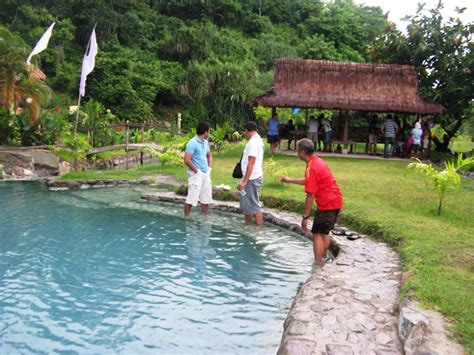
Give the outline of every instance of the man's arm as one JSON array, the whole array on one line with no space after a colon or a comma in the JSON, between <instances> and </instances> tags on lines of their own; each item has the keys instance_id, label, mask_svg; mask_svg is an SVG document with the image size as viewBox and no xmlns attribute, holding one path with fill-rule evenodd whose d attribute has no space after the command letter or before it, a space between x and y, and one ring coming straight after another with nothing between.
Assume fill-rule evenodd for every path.
<instances>
[{"instance_id":1,"label":"man's arm","mask_svg":"<svg viewBox=\"0 0 474 355\"><path fill-rule=\"evenodd\" d=\"M280 177L280 182L283 183L294 184L299 185L303 185L304 187L306 179L304 178L294 179L290 178L287 176L284 176Z\"/></svg>"},{"instance_id":2,"label":"man's arm","mask_svg":"<svg viewBox=\"0 0 474 355\"><path fill-rule=\"evenodd\" d=\"M242 190L246 186L248 182L254 167L256 161L256 157L250 156L248 158L248 163L245 174L243 178L240 182L237 187L237 189Z\"/></svg>"},{"instance_id":3,"label":"man's arm","mask_svg":"<svg viewBox=\"0 0 474 355\"><path fill-rule=\"evenodd\" d=\"M207 155L207 159L209 168L212 168L213 162L213 158L211 152L208 152Z\"/></svg>"},{"instance_id":4,"label":"man's arm","mask_svg":"<svg viewBox=\"0 0 474 355\"><path fill-rule=\"evenodd\" d=\"M301 226L304 232L308 232L307 223L309 218L311 214L312 208L314 201L314 193L307 193L306 196L304 209L302 223L301 221Z\"/></svg>"},{"instance_id":5,"label":"man's arm","mask_svg":"<svg viewBox=\"0 0 474 355\"><path fill-rule=\"evenodd\" d=\"M192 153L186 152L185 153L184 158L184 162L186 166L187 166L193 171L196 173L198 173L199 170L198 169L194 164L192 161Z\"/></svg>"}]
</instances>

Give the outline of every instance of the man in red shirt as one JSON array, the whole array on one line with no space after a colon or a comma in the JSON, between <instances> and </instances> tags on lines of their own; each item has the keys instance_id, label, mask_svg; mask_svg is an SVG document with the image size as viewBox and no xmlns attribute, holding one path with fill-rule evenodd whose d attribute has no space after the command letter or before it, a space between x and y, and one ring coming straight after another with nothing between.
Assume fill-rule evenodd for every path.
<instances>
[{"instance_id":1,"label":"man in red shirt","mask_svg":"<svg viewBox=\"0 0 474 355\"><path fill-rule=\"evenodd\" d=\"M306 162L305 179L293 179L283 175L279 180L283 183L296 184L305 186L306 198L303 217L301 224L302 229L306 232L308 230L307 224L311 214L313 202L316 202L317 208L312 229L313 239L313 249L316 263L321 264L330 244L329 232L334 228L339 212L343 204L343 199L339 188L330 170L324 161L314 154L314 145L312 141L308 139L301 139L297 145L297 153L299 158Z\"/></svg>"}]
</instances>

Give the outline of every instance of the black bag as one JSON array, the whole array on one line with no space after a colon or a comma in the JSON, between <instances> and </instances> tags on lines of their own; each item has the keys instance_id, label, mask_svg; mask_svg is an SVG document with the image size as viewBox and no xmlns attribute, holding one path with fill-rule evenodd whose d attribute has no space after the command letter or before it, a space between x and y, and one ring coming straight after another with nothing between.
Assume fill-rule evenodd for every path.
<instances>
[{"instance_id":1,"label":"black bag","mask_svg":"<svg viewBox=\"0 0 474 355\"><path fill-rule=\"evenodd\" d=\"M232 176L233 178L237 178L238 179L243 178L243 174L241 165L242 157L241 157L240 161L237 163L233 171Z\"/></svg>"}]
</instances>

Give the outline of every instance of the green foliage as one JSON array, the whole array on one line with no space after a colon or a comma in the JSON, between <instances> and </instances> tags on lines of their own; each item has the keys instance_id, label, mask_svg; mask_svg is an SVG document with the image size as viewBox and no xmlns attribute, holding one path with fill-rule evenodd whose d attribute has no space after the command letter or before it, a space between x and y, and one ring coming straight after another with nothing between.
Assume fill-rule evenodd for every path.
<instances>
[{"instance_id":1,"label":"green foliage","mask_svg":"<svg viewBox=\"0 0 474 355\"><path fill-rule=\"evenodd\" d=\"M442 209L442 205L447 193L450 189L454 189L459 188L461 181L461 177L457 172L470 166L474 165L474 158L472 157L464 159L460 153L456 162L445 162L445 169L441 170L438 170L431 164L422 163L418 158L416 163L412 163L408 165L407 169L414 169L416 172L425 176L427 184L438 194L438 207L437 212L440 216Z\"/></svg>"},{"instance_id":2,"label":"green foliage","mask_svg":"<svg viewBox=\"0 0 474 355\"><path fill-rule=\"evenodd\" d=\"M24 112L28 112L28 122L31 126L39 117L40 113L40 106L46 103L50 97L50 90L43 80L38 77L37 70L34 66L28 66L25 59L28 55L27 48L22 38L0 25L0 94L1 104L11 110L11 114L15 115L20 115Z\"/></svg>"},{"instance_id":3,"label":"green foliage","mask_svg":"<svg viewBox=\"0 0 474 355\"><path fill-rule=\"evenodd\" d=\"M66 133L61 136L62 141L70 151L70 157L72 164L73 170L81 170L85 168L86 156L91 147L88 141L88 136L80 134L75 135L71 133ZM57 149L52 151L57 152Z\"/></svg>"},{"instance_id":4,"label":"green foliage","mask_svg":"<svg viewBox=\"0 0 474 355\"><path fill-rule=\"evenodd\" d=\"M264 173L265 183L271 185L280 185L279 180L281 176L286 176L294 173L296 169L283 166L283 165L272 158L268 158L270 159L265 159L263 166Z\"/></svg>"},{"instance_id":5,"label":"green foliage","mask_svg":"<svg viewBox=\"0 0 474 355\"><path fill-rule=\"evenodd\" d=\"M182 151L175 146L171 145L166 148L164 152L158 152L148 147L144 147L143 151L150 156L157 158L161 167L166 166L175 166L180 167L184 166L183 154Z\"/></svg>"},{"instance_id":6,"label":"green foliage","mask_svg":"<svg viewBox=\"0 0 474 355\"><path fill-rule=\"evenodd\" d=\"M420 82L419 88L423 96L438 102L446 108L446 113L437 119L447 133L442 140L434 139L437 150L447 150L451 138L455 136L463 121L469 117L468 111L474 98L474 83L472 76L474 61L472 34L474 33L474 27L473 23L465 24L458 18L443 19L441 12L444 5L441 0L435 8L427 10L424 5L420 5L416 14L406 18L408 22L406 34L402 33L392 24L386 27L384 34L375 41L371 53L372 59L376 62L407 64L414 65L417 71ZM460 8L459 12L465 11Z\"/></svg>"},{"instance_id":7,"label":"green foliage","mask_svg":"<svg viewBox=\"0 0 474 355\"><path fill-rule=\"evenodd\" d=\"M158 158L160 163L160 166L163 166L168 165L181 167L184 166L184 163L181 151L174 149L170 149L166 151L166 152L158 154Z\"/></svg>"},{"instance_id":8,"label":"green foliage","mask_svg":"<svg viewBox=\"0 0 474 355\"><path fill-rule=\"evenodd\" d=\"M48 49L33 59L47 75L49 84L58 92L76 97L82 59L92 27L97 23L96 29L99 48L95 68L88 78L85 102L93 98L109 109L122 121L141 122L157 119L159 113L172 112L176 106L183 107L184 125L191 129L199 120L209 120L213 126L231 122L234 130L241 129L246 121L254 118L249 102L272 85L274 61L280 57L364 61L368 58L366 48L385 26L386 20L381 9L358 5L349 0L325 3L308 0L257 1L158 1L128 0L113 6L106 2L82 1L25 0L20 4L11 0L5 0L2 4L0 22L11 30L22 34L27 45L32 47L50 23L57 22ZM28 51L26 47L19 57L23 62ZM94 136L93 145L100 144Z\"/></svg>"}]
</instances>

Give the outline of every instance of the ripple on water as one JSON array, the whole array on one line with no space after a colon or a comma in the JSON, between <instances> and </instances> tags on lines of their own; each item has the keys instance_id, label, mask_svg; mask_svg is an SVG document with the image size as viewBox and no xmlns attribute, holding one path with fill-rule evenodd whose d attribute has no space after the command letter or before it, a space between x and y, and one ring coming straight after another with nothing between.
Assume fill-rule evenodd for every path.
<instances>
[{"instance_id":1,"label":"ripple on water","mask_svg":"<svg viewBox=\"0 0 474 355\"><path fill-rule=\"evenodd\" d=\"M273 353L279 344L283 321L300 282L306 279L312 263L312 251L308 241L269 225L259 230L243 224L240 216L217 213L205 221L196 210L190 220L181 219L181 210L170 204L151 204L139 200L140 191L124 188L59 192L48 192L38 183L1 183L0 189L0 293L1 353L35 352L124 353L154 353L158 350L168 353Z\"/></svg>"}]
</instances>

